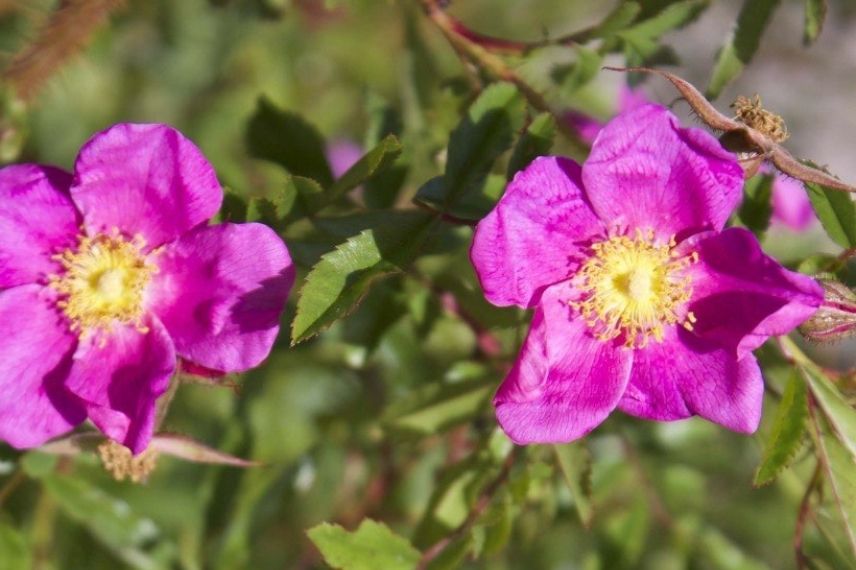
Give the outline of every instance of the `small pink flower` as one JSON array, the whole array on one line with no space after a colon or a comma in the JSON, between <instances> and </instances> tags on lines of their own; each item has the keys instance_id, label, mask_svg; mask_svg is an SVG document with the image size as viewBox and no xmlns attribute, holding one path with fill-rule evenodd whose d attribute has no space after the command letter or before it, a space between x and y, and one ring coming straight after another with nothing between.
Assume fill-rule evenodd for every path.
<instances>
[{"instance_id":1,"label":"small pink flower","mask_svg":"<svg viewBox=\"0 0 856 570\"><path fill-rule=\"evenodd\" d=\"M223 224L209 227L208 221L219 209L224 195L212 167L194 144L169 126L121 124L93 136L78 153L73 175L56 168L27 163L0 169L0 374L0 438L19 448L34 447L88 419L111 438L140 453L152 438L156 399L166 391L179 359L221 373L241 371L255 366L267 357L278 333L279 318L295 274L285 243L269 228L259 224Z\"/></svg>"},{"instance_id":2,"label":"small pink flower","mask_svg":"<svg viewBox=\"0 0 856 570\"><path fill-rule=\"evenodd\" d=\"M493 211L478 224L470 255L488 300L497 305L536 308L531 327L516 362L495 396L496 415L505 432L517 443L564 442L581 437L598 425L616 408L642 418L665 421L699 415L735 431L753 432L761 416L763 381L753 351L771 335L785 334L814 313L824 296L816 281L785 269L762 252L754 235L741 228L722 229L741 197L743 172L735 157L703 130L680 128L677 118L661 106L647 105L613 119L600 133L584 166L560 157L541 157L516 176Z\"/></svg>"},{"instance_id":3,"label":"small pink flower","mask_svg":"<svg viewBox=\"0 0 856 570\"><path fill-rule=\"evenodd\" d=\"M778 173L765 164L761 169L761 173L772 173L773 177L772 198L772 210L771 221L782 225L796 232L806 231L814 225L817 219L805 188L802 182Z\"/></svg>"},{"instance_id":4,"label":"small pink flower","mask_svg":"<svg viewBox=\"0 0 856 570\"><path fill-rule=\"evenodd\" d=\"M352 141L345 139L339 139L327 145L326 154L334 179L339 179L355 164L362 158L363 154L361 147Z\"/></svg>"}]
</instances>

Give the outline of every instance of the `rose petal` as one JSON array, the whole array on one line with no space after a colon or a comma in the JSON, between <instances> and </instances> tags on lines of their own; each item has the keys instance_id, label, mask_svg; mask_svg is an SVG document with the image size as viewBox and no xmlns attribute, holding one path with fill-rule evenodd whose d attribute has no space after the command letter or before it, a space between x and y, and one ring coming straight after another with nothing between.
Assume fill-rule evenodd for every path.
<instances>
[{"instance_id":1,"label":"rose petal","mask_svg":"<svg viewBox=\"0 0 856 570\"><path fill-rule=\"evenodd\" d=\"M68 189L71 183L71 175L57 168L28 164L0 168L0 235L4 236L0 244L0 289L44 280L48 275L58 272L62 266L51 257L75 245L81 219L68 194Z\"/></svg>"},{"instance_id":2,"label":"rose petal","mask_svg":"<svg viewBox=\"0 0 856 570\"><path fill-rule=\"evenodd\" d=\"M494 398L498 421L510 438L518 444L567 442L582 437L603 421L617 405L626 387L633 359L633 351L594 339L582 319L573 317L568 301L574 294L566 282L547 288L533 319L527 338L515 364Z\"/></svg>"},{"instance_id":3,"label":"rose petal","mask_svg":"<svg viewBox=\"0 0 856 570\"><path fill-rule=\"evenodd\" d=\"M175 350L166 330L156 317L149 315L146 320L147 332L142 332L131 326L115 326L112 331L93 334L82 340L75 354L67 385L85 404L88 416L104 434L127 447L136 454L146 449L152 437L156 413L156 400L167 390L176 366Z\"/></svg>"},{"instance_id":4,"label":"rose petal","mask_svg":"<svg viewBox=\"0 0 856 570\"><path fill-rule=\"evenodd\" d=\"M152 124L119 124L92 137L80 151L75 166L75 178L71 190L71 196L83 215L89 234L109 232L115 227L129 236L141 234L150 249L171 241L192 228L209 220L220 209L223 193L212 167L195 145L176 130L166 125Z\"/></svg>"},{"instance_id":5,"label":"rose petal","mask_svg":"<svg viewBox=\"0 0 856 570\"><path fill-rule=\"evenodd\" d=\"M69 331L64 319L55 309L51 292L38 285L25 285L0 292L0 408L0 438L18 448L36 447L49 439L68 431L85 419L84 411L79 401L65 389L63 385L69 368L76 339Z\"/></svg>"},{"instance_id":6,"label":"rose petal","mask_svg":"<svg viewBox=\"0 0 856 570\"><path fill-rule=\"evenodd\" d=\"M279 330L279 318L294 278L294 268L285 245L272 229L260 224L223 224L216 226L199 228L165 247L157 260L160 270L150 286L153 311L158 315L170 333L180 356L203 367L227 373L245 370L257 365L269 354Z\"/></svg>"},{"instance_id":7,"label":"rose petal","mask_svg":"<svg viewBox=\"0 0 856 570\"><path fill-rule=\"evenodd\" d=\"M672 327L662 343L654 343L643 349L636 349L629 384L619 405L622 411L638 417L660 421L670 421L698 415L734 431L751 433L756 430L761 417L763 394L763 382L757 362L751 353L738 361L731 352L694 336L686 331Z\"/></svg>"},{"instance_id":8,"label":"rose petal","mask_svg":"<svg viewBox=\"0 0 856 570\"><path fill-rule=\"evenodd\" d=\"M786 334L811 316L823 301L823 290L816 281L804 275L789 271L763 253L757 240L749 231L741 228L730 228L719 234L707 233L694 237L680 245L681 250L696 250L699 254L700 262L691 266L693 297L689 307L697 319L694 329L695 334L730 349L740 360L771 336Z\"/></svg>"},{"instance_id":9,"label":"rose petal","mask_svg":"<svg viewBox=\"0 0 856 570\"><path fill-rule=\"evenodd\" d=\"M517 305L523 307L534 306L544 288L567 278L577 266L578 243L602 231L602 224L597 220L581 190L579 166L571 160L558 157L540 157L515 176L498 204L477 226L470 255L488 300L498 306Z\"/></svg>"},{"instance_id":10,"label":"rose petal","mask_svg":"<svg viewBox=\"0 0 856 570\"><path fill-rule=\"evenodd\" d=\"M588 199L601 220L613 227L651 229L662 239L674 235L685 236L704 229L721 229L740 200L743 183L743 171L733 154L723 149L715 138L701 129L683 129L674 115L661 106L645 105L615 118L601 131L583 168L582 176Z\"/></svg>"}]
</instances>

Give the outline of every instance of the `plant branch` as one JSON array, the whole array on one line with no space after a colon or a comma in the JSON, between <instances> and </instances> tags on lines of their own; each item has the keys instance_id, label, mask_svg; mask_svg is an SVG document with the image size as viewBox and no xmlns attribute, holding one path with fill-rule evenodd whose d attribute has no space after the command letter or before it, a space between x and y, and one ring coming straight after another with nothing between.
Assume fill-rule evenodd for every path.
<instances>
[{"instance_id":1,"label":"plant branch","mask_svg":"<svg viewBox=\"0 0 856 570\"><path fill-rule=\"evenodd\" d=\"M556 117L558 127L573 145L582 149L587 148L574 127L566 121L562 120L561 114L552 108L543 96L506 64L504 60L473 38L474 33L444 11L438 0L418 0L428 18L441 32L459 56L474 64L494 78L514 84L524 96L532 107L543 112L548 112Z\"/></svg>"}]
</instances>

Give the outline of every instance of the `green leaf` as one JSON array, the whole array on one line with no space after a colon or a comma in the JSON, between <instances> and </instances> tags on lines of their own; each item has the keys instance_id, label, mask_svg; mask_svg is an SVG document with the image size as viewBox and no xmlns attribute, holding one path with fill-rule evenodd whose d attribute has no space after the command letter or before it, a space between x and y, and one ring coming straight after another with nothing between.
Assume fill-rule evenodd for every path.
<instances>
[{"instance_id":1,"label":"green leaf","mask_svg":"<svg viewBox=\"0 0 856 570\"><path fill-rule=\"evenodd\" d=\"M596 51L577 45L575 49L577 57L575 62L568 68L566 73L562 74L561 85L561 97L570 97L577 91L589 83L600 72L602 63L602 55Z\"/></svg>"},{"instance_id":2,"label":"green leaf","mask_svg":"<svg viewBox=\"0 0 856 570\"><path fill-rule=\"evenodd\" d=\"M256 110L248 122L246 137L250 154L257 158L274 162L282 166L293 175L307 177L318 181L326 188L334 181L326 157L325 141L315 127L296 114L278 108L263 96L258 102Z\"/></svg>"},{"instance_id":3,"label":"green leaf","mask_svg":"<svg viewBox=\"0 0 856 570\"><path fill-rule=\"evenodd\" d=\"M773 481L783 469L787 467L793 459L799 449L806 426L807 408L807 393L804 381L795 370L789 380L776 412L771 433L766 443L761 463L756 472L754 480L754 486L763 486Z\"/></svg>"},{"instance_id":4,"label":"green leaf","mask_svg":"<svg viewBox=\"0 0 856 570\"><path fill-rule=\"evenodd\" d=\"M707 88L706 96L711 99L718 97L722 90L741 73L745 66L749 64L759 46L761 37L770 20L772 15L781 0L744 0L734 31L719 53L710 82Z\"/></svg>"},{"instance_id":5,"label":"green leaf","mask_svg":"<svg viewBox=\"0 0 856 570\"><path fill-rule=\"evenodd\" d=\"M808 194L815 212L828 235L834 242L845 248L856 247L856 207L849 193L812 183L805 183Z\"/></svg>"},{"instance_id":6,"label":"green leaf","mask_svg":"<svg viewBox=\"0 0 856 570\"><path fill-rule=\"evenodd\" d=\"M323 523L307 531L308 536L321 552L327 564L338 570L411 570L415 568L420 558L420 553L404 538L395 534L383 524L365 518L355 532L349 532L339 525Z\"/></svg>"},{"instance_id":7,"label":"green leaf","mask_svg":"<svg viewBox=\"0 0 856 570\"><path fill-rule=\"evenodd\" d=\"M375 147L365 155L338 179L325 194L326 203L331 203L349 191L362 184L376 174L383 171L391 166L401 153L402 147L395 135L388 135Z\"/></svg>"},{"instance_id":8,"label":"green leaf","mask_svg":"<svg viewBox=\"0 0 856 570\"><path fill-rule=\"evenodd\" d=\"M856 411L848 403L832 382L813 366L803 366L804 375L808 382L812 394L818 403L825 416L839 440L850 452L856 459Z\"/></svg>"},{"instance_id":9,"label":"green leaf","mask_svg":"<svg viewBox=\"0 0 856 570\"><path fill-rule=\"evenodd\" d=\"M832 489L832 497L842 521L851 551L856 557L856 458L835 438L821 432L819 424L815 421L814 428L814 435L818 454Z\"/></svg>"},{"instance_id":10,"label":"green leaf","mask_svg":"<svg viewBox=\"0 0 856 570\"><path fill-rule=\"evenodd\" d=\"M578 35L577 40L580 43L585 43L595 38L607 38L623 30L629 26L640 12L642 6L637 2L629 2L622 2L611 12L596 26L585 33Z\"/></svg>"},{"instance_id":11,"label":"green leaf","mask_svg":"<svg viewBox=\"0 0 856 570\"><path fill-rule=\"evenodd\" d=\"M763 175L753 177L745 183L743 201L738 212L738 216L744 225L760 238L769 226L772 210L772 190L774 179L774 175Z\"/></svg>"},{"instance_id":12,"label":"green leaf","mask_svg":"<svg viewBox=\"0 0 856 570\"><path fill-rule=\"evenodd\" d=\"M659 42L661 36L667 32L681 27L694 20L707 5L707 0L687 0L672 3L657 14L616 34L620 38L638 54L641 62L647 61L656 56L661 51L662 47Z\"/></svg>"},{"instance_id":13,"label":"green leaf","mask_svg":"<svg viewBox=\"0 0 856 570\"><path fill-rule=\"evenodd\" d=\"M448 158L444 175L431 181L419 190L416 199L424 202L445 212L458 215L454 208L472 193L481 194L484 181L497 158L511 147L514 135L523 125L525 107L523 97L513 85L506 83L496 83L486 88L471 106L463 119L451 134L448 150Z\"/></svg>"},{"instance_id":14,"label":"green leaf","mask_svg":"<svg viewBox=\"0 0 856 570\"><path fill-rule=\"evenodd\" d=\"M827 12L828 6L826 0L805 0L804 36L803 41L805 45L809 45L817 39L822 31Z\"/></svg>"},{"instance_id":15,"label":"green leaf","mask_svg":"<svg viewBox=\"0 0 856 570\"><path fill-rule=\"evenodd\" d=\"M292 213L298 210L302 216L314 210L321 199L322 189L316 181L304 177L288 175L280 191L271 196L251 199L247 205L246 222L262 222L281 232L285 229L288 220L292 218Z\"/></svg>"},{"instance_id":16,"label":"green leaf","mask_svg":"<svg viewBox=\"0 0 856 570\"><path fill-rule=\"evenodd\" d=\"M591 484L592 460L591 454L585 444L577 442L575 443L553 446L562 475L571 492L577 512L581 521L586 528L590 527L594 514L591 502L592 489Z\"/></svg>"},{"instance_id":17,"label":"green leaf","mask_svg":"<svg viewBox=\"0 0 856 570\"><path fill-rule=\"evenodd\" d=\"M716 528L708 527L703 530L698 538L698 549L704 561L710 565L703 567L715 570L770 570L769 566L747 555L741 546L731 540Z\"/></svg>"},{"instance_id":18,"label":"green leaf","mask_svg":"<svg viewBox=\"0 0 856 570\"><path fill-rule=\"evenodd\" d=\"M539 156L547 155L552 147L557 128L555 119L551 113L545 112L535 117L518 140L513 150L509 163L506 176L507 180L511 180L517 172L526 168L532 160Z\"/></svg>"},{"instance_id":19,"label":"green leaf","mask_svg":"<svg viewBox=\"0 0 856 570\"><path fill-rule=\"evenodd\" d=\"M153 520L136 515L127 503L121 499L110 495L83 479L66 474L60 474L52 472L44 475L40 478L45 490L56 502L65 515L85 527L102 543L133 568L152 570L170 566L169 561L174 558L175 547L167 543ZM167 546L166 550L158 549L157 556L153 553L146 552L145 547L156 540L162 546Z\"/></svg>"},{"instance_id":20,"label":"green leaf","mask_svg":"<svg viewBox=\"0 0 856 570\"><path fill-rule=\"evenodd\" d=\"M479 379L474 381L451 383L438 383L427 385L417 390L405 401L390 407L385 415L384 422L391 429L417 433L426 435L435 434L474 417L483 411L495 388L491 379Z\"/></svg>"},{"instance_id":21,"label":"green leaf","mask_svg":"<svg viewBox=\"0 0 856 570\"><path fill-rule=\"evenodd\" d=\"M685 0L672 3L655 15L625 30L623 34L654 39L659 38L666 33L684 26L694 20L709 3L709 0Z\"/></svg>"},{"instance_id":22,"label":"green leaf","mask_svg":"<svg viewBox=\"0 0 856 570\"><path fill-rule=\"evenodd\" d=\"M313 336L355 309L375 280L399 272L410 263L426 239L437 220L434 216L418 212L399 212L398 215L388 215L382 224L351 237L321 258L306 277L297 305L297 313L292 325L292 345L301 342Z\"/></svg>"},{"instance_id":23,"label":"green leaf","mask_svg":"<svg viewBox=\"0 0 856 570\"><path fill-rule=\"evenodd\" d=\"M493 208L505 189L507 181L504 176L491 174L481 180L480 186L471 188L455 205L447 209L444 204L445 198L445 188L443 177L436 177L429 180L420 188L418 199L422 204L428 205L438 211L446 211L458 218L471 221L479 221Z\"/></svg>"},{"instance_id":24,"label":"green leaf","mask_svg":"<svg viewBox=\"0 0 856 570\"><path fill-rule=\"evenodd\" d=\"M0 570L29 570L33 567L32 562L31 554L27 544L24 538L18 530L3 521L0 525Z\"/></svg>"}]
</instances>

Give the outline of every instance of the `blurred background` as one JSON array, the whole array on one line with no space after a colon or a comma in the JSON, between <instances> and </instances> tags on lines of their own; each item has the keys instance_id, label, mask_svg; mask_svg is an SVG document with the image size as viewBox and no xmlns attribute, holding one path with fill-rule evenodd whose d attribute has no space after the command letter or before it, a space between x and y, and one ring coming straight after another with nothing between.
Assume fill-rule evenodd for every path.
<instances>
[{"instance_id":1,"label":"blurred background","mask_svg":"<svg viewBox=\"0 0 856 570\"><path fill-rule=\"evenodd\" d=\"M514 355L528 316L519 311L490 309L482 299L467 259L468 228L449 234L459 245L453 254L420 259L420 270L434 281L429 289L407 276L377 285L354 314L319 336L290 349L288 335L297 288L283 318L283 332L273 356L258 369L221 386L189 382L182 386L163 427L229 453L266 463L250 470L186 463L164 456L146 484L113 481L94 455L80 455L70 462L0 447L0 488L22 468L29 476L9 493L0 492L0 568L80 569L121 568L307 569L327 567L305 531L326 520L353 529L365 517L381 521L423 550L463 523L484 481L483 472L469 467L507 455L510 443L497 433L488 397L502 376L483 355L478 328L449 306L449 293L501 341L498 361ZM165 122L177 127L200 146L231 193L242 199L272 195L283 182L282 168L250 156L246 129L261 96L315 125L330 149L358 156L377 141L381 116L396 123L407 167L390 202L406 208L419 186L442 171L446 143L467 101L468 71L414 2L403 0L135 0L114 11L79 52L40 81L25 106L5 98L3 161L52 163L70 170L79 147L95 132L118 122ZM549 448L532 447L464 548L464 559L448 567L541 570L604 569L779 569L795 567L792 541L798 508L813 466L805 449L773 485L756 489L752 483L771 416L768 412L757 436L739 436L698 419L658 425L616 414L580 448L567 452L592 458L569 488ZM856 181L856 1L831 0L825 30L811 47L803 47L803 1L783 0L752 62L715 102L724 113L737 94L760 94L766 106L784 116L792 135L787 145L795 154L825 165L847 182ZM480 32L509 39L534 40L580 31L602 20L618 3L559 0L457 0L448 11ZM558 46L513 61L519 72L546 95L552 105L606 119L615 112L624 74L602 71L579 90L550 83L555 66L578 56ZM681 60L672 70L703 88L740 9L740 2L712 2L697 19L661 38ZM0 0L0 65L25 48L56 7L56 2ZM800 232L773 224L764 246L787 264L836 248L816 223ZM805 548L818 554L818 568L852 568L853 563L831 524L826 531L808 530ZM336 239L294 232L284 234L300 269L297 283ZM856 365L855 346L840 343L817 353L827 364L844 371ZM464 385L462 411L424 407L436 390ZM665 81L651 76L640 87L655 101L671 104L677 95ZM780 393L789 372L771 351L765 372L774 393ZM687 121L694 121L685 104L674 107ZM669 2L642 2L653 13ZM624 64L622 55L610 55L605 63ZM28 554L12 561L23 543ZM554 153L567 147L558 138Z\"/></svg>"}]
</instances>

